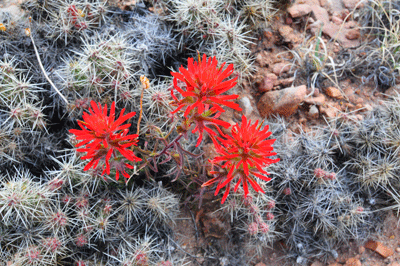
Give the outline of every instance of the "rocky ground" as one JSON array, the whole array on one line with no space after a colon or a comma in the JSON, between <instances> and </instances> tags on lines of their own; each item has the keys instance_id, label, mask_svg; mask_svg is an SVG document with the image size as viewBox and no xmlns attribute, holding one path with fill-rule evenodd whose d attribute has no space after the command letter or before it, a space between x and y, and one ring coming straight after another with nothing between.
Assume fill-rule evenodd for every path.
<instances>
[{"instance_id":1,"label":"rocky ground","mask_svg":"<svg viewBox=\"0 0 400 266\"><path fill-rule=\"evenodd\" d=\"M304 78L295 76L296 70L303 67L291 51L305 49L312 40L309 36L314 36L321 30L321 35L326 47L327 54L333 58L337 57L341 47L353 52L369 39L360 34L359 24L355 21L364 5L363 1L355 0L297 0L286 11L277 13L270 28L261 33L252 49L256 60L256 72L254 76L244 81L240 100L245 114L256 120L270 117L277 114L286 117L290 124L289 129L296 133L309 130L314 126L325 124L327 119L334 118L345 114L356 120L362 120L365 113L372 110L374 106L379 105L390 95L395 95L398 90L397 85L384 91L377 87L373 82L363 83L360 77L350 76L341 79L334 85L330 84L313 89ZM383 265L396 266L400 265L400 235L398 229L398 217L389 211L382 227L384 229L370 238L358 243L352 242L345 245L340 249L338 258L327 263L316 261L310 265L314 266L326 265L333 266L378 266ZM177 235L181 237L183 247L188 253L198 256L192 265L216 265L207 263L208 257L213 257L212 252L201 256L200 250L210 250L209 246L222 246L229 250L229 240L226 236L230 224L214 216L213 211L202 209L190 214L184 211L183 216L187 216L178 227ZM255 256L249 265L264 266L297 265L294 261L285 261L284 243L275 243L273 248L265 250L262 256ZM223 256L219 261L219 265L225 265ZM209 233L214 231L219 233Z\"/></svg>"}]
</instances>

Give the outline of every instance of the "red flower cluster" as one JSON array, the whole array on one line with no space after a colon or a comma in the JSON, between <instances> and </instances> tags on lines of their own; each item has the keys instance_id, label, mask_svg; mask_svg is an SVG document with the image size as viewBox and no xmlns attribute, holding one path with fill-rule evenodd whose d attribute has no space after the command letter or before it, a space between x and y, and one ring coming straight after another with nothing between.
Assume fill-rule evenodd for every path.
<instances>
[{"instance_id":1,"label":"red flower cluster","mask_svg":"<svg viewBox=\"0 0 400 266\"><path fill-rule=\"evenodd\" d=\"M180 110L184 112L185 123L190 126L193 122L196 126L192 133L199 132L199 139L196 145L197 146L201 143L204 130L211 135L218 135L214 130L220 131L219 126L227 128L231 124L217 119L224 110L222 106L230 107L238 111L242 111L238 104L232 101L238 98L238 95L222 95L227 91L235 86L237 78L227 79L234 72L232 63L224 70L225 62L218 68L218 62L215 57L207 59L204 53L202 60L199 55L199 62L194 62L193 58L188 58L188 68L180 67L178 72L172 72L171 74L174 78L171 93L176 108L172 113L176 113ZM175 89L183 97L179 100L174 93ZM211 125L215 128L210 128Z\"/></svg>"},{"instance_id":2,"label":"red flower cluster","mask_svg":"<svg viewBox=\"0 0 400 266\"><path fill-rule=\"evenodd\" d=\"M268 126L261 130L261 124L259 125L257 120L253 125L245 116L242 116L242 121L241 125L237 124L231 128L231 135L223 135L223 137L212 137L213 142L217 152L221 155L216 157L210 161L213 165L217 165L228 170L227 175L221 174L205 183L201 186L207 186L212 184L218 182L217 188L215 194L216 196L222 187L227 186L222 199L223 204L229 194L231 181L235 178L239 178L234 189L235 193L242 182L245 197L249 194L248 183L252 186L255 191L265 193L258 183L256 182L254 176L265 181L269 181L268 173L262 169L271 164L279 161L281 159L272 159L267 157L276 155L272 146L276 139L267 139L272 133L268 131ZM219 172L212 172L215 174L219 174Z\"/></svg>"},{"instance_id":3,"label":"red flower cluster","mask_svg":"<svg viewBox=\"0 0 400 266\"><path fill-rule=\"evenodd\" d=\"M135 115L135 111L124 115L125 108L122 110L119 118L115 121L115 102L112 103L109 116L107 113L107 105L102 106L91 100L91 105L92 109L89 108L89 113L83 112L83 121L77 121L82 130L72 129L68 131L75 135L77 140L82 140L75 147L85 146L85 148L81 148L76 151L88 153L81 159L92 159L85 167L84 172L93 167L95 169L100 161L104 161L103 171L102 175L105 173L110 174L110 160L112 159L111 165L116 167L116 180L119 180L119 171L126 178L130 177L125 171L125 167L133 170L133 166L125 162L125 160L132 161L141 161L141 159L135 156L132 150L127 149L133 145L136 145L138 134L127 135L130 124L121 125L127 120Z\"/></svg>"}]
</instances>

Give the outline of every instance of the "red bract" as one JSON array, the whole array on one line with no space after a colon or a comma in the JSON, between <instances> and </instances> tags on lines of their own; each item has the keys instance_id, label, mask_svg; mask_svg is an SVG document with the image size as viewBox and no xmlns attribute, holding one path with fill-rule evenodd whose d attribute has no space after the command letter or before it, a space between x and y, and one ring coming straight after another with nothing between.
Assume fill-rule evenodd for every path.
<instances>
[{"instance_id":1,"label":"red bract","mask_svg":"<svg viewBox=\"0 0 400 266\"><path fill-rule=\"evenodd\" d=\"M214 110L208 110L208 106L207 105L206 110L203 114L200 115L196 113L191 117L191 121L195 124L194 130L193 128L192 133L196 133L197 132L199 133L199 137L195 147L199 146L202 140L203 136L203 132L206 131L209 135L216 136L217 134L214 130L216 129L219 134L223 135L222 131L220 130L219 126L221 126L225 128L229 128L231 126L230 123L217 119L220 115L221 113Z\"/></svg>"},{"instance_id":2,"label":"red bract","mask_svg":"<svg viewBox=\"0 0 400 266\"><path fill-rule=\"evenodd\" d=\"M272 133L268 131L268 126L261 130L261 124L259 125L257 120L253 125L245 116L242 116L242 121L241 125L237 124L231 128L231 135L226 135L223 137L212 137L213 142L217 152L221 154L209 162L227 170L227 175L219 175L203 184L203 187L218 182L217 188L215 194L216 195L222 187L227 186L222 201L223 204L229 194L230 184L235 177L238 179L234 189L235 193L242 182L245 197L249 194L248 183L252 186L255 191L265 193L255 180L255 176L265 181L269 181L268 172L262 169L271 164L279 161L281 159L272 159L267 157L276 155L272 146L276 139L267 139Z\"/></svg>"},{"instance_id":3,"label":"red bract","mask_svg":"<svg viewBox=\"0 0 400 266\"><path fill-rule=\"evenodd\" d=\"M193 111L200 115L205 111L207 104L221 112L225 112L221 106L226 106L241 112L241 109L238 104L231 101L239 97L238 95L221 95L236 85L237 77L225 81L233 72L233 64L230 64L224 71L225 62L218 68L218 62L215 57L207 59L205 53L200 61L200 55L199 58L199 62L194 62L193 58L188 58L188 68L180 67L178 72L171 72L171 74L174 78L173 83L173 89L170 91L177 107L173 112L173 114L183 109L185 118ZM183 98L179 100L174 93L174 89L178 91L182 96ZM184 86L181 87L177 80L183 82Z\"/></svg>"},{"instance_id":4,"label":"red bract","mask_svg":"<svg viewBox=\"0 0 400 266\"><path fill-rule=\"evenodd\" d=\"M132 168L134 167L124 162L126 158L129 161L141 161L141 159L135 156L132 150L128 149L133 145L136 145L138 134L128 135L128 130L130 124L122 124L127 120L134 116L135 111L124 115L125 108L122 110L119 118L115 121L115 102L112 103L109 116L107 114L107 105L102 106L91 100L91 110L89 107L89 113L83 112L83 121L77 121L82 130L72 129L68 131L75 135L77 140L82 140L75 147L86 146L76 150L79 152L87 152L81 159L92 159L85 167L84 172L93 167L95 169L100 161L104 161L105 167L103 165L103 173L110 174L110 159L111 165L115 167L116 171L116 179L119 180L119 171L124 177L129 178L129 175L125 172L125 168ZM123 157L119 156L120 153Z\"/></svg>"}]
</instances>

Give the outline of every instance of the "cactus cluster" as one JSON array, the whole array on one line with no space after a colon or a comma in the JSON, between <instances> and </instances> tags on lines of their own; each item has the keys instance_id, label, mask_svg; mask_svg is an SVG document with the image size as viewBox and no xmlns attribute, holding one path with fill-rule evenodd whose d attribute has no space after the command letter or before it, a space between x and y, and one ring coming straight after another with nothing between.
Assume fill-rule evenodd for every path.
<instances>
[{"instance_id":1,"label":"cactus cluster","mask_svg":"<svg viewBox=\"0 0 400 266\"><path fill-rule=\"evenodd\" d=\"M95 171L84 173L82 164L76 160L76 154L72 151L69 155L54 159L61 167L57 170L48 170L43 177L35 177L28 170L16 169L14 173L1 177L0 196L0 216L2 220L1 229L2 235L0 244L2 257L0 262L12 265L53 265L84 262L78 265L91 265L96 262L101 262L105 265L163 265L168 260L164 255L167 249L175 248L168 241L170 226L177 217L178 198L158 184L147 184L143 187L130 186L126 187L102 178ZM176 265L181 265L185 262L180 260Z\"/></svg>"},{"instance_id":2,"label":"cactus cluster","mask_svg":"<svg viewBox=\"0 0 400 266\"><path fill-rule=\"evenodd\" d=\"M274 1L267 0L257 1L250 0L242 1L218 0L207 1L203 0L199 1L193 0L164 0L162 1L154 1L155 7L161 9L166 19L172 22L176 25L176 30L180 36L179 46L183 48L188 49L197 49L204 53L215 56L220 61L234 64L238 75L245 76L249 74L253 71L253 60L250 49L250 45L254 40L250 33L260 28L264 28L275 13L275 9L273 5Z\"/></svg>"}]
</instances>

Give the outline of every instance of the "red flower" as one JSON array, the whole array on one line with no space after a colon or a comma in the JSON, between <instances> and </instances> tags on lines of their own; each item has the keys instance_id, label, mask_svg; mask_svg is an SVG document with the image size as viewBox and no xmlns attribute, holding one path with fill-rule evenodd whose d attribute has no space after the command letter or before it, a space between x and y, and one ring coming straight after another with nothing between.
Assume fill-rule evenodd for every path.
<instances>
[{"instance_id":1,"label":"red flower","mask_svg":"<svg viewBox=\"0 0 400 266\"><path fill-rule=\"evenodd\" d=\"M138 135L127 135L130 124L126 124L122 125L125 121L134 116L135 111L124 115L125 108L122 110L119 118L115 121L115 102L112 103L109 115L107 117L107 105L102 106L91 100L91 105L92 109L89 109L90 114L83 112L83 121L77 121L82 130L72 129L68 131L75 135L77 140L82 140L75 147L86 146L76 150L79 152L86 152L86 155L80 159L92 159L85 167L84 172L93 167L95 169L100 161L105 161L105 168L103 165L103 173L110 174L110 160L112 159L111 164L116 167L116 179L118 180L120 171L126 178L130 178L122 166L132 169L134 167L124 162L125 159L132 161L141 161L141 159L135 156L132 150L127 149L136 144ZM124 157L119 156L117 152Z\"/></svg>"},{"instance_id":2,"label":"red flower","mask_svg":"<svg viewBox=\"0 0 400 266\"><path fill-rule=\"evenodd\" d=\"M202 114L200 115L196 113L191 117L190 121L195 124L195 126L191 133L195 133L197 132L199 133L199 137L197 143L196 142L196 147L200 145L201 142L203 137L203 132L205 131L210 135L215 136L218 134L212 129L216 129L219 133L219 134L223 135L223 133L219 127L220 126L225 127L223 128L228 128L232 125L230 123L217 119L220 115L221 113L216 111L212 109L208 111L208 106L206 106L206 111Z\"/></svg>"},{"instance_id":3,"label":"red flower","mask_svg":"<svg viewBox=\"0 0 400 266\"><path fill-rule=\"evenodd\" d=\"M172 113L175 113L182 109L184 112L184 116L187 117L193 111L200 115L205 111L207 104L221 112L225 112L221 106L226 106L241 112L239 105L231 101L239 97L238 95L221 95L236 85L237 77L225 81L233 72L233 64L231 64L224 70L225 63L218 67L218 62L215 57L207 59L205 53L200 61L200 55L199 58L199 62L194 62L193 58L188 58L188 68L180 67L178 72L171 72L171 74L174 78L173 83L173 89L171 90L171 94L176 103L177 107ZM180 101L174 94L174 89L178 91L183 97ZM185 85L181 87L178 84L178 80L184 83Z\"/></svg>"},{"instance_id":4,"label":"red flower","mask_svg":"<svg viewBox=\"0 0 400 266\"><path fill-rule=\"evenodd\" d=\"M267 139L272 133L268 131L269 127L267 126L262 130L257 120L253 125L245 116L242 116L242 121L241 125L237 124L231 128L231 136L227 135L223 137L212 137L213 142L217 152L221 155L214 158L210 162L227 170L227 174L218 176L203 184L203 187L210 185L218 181L217 188L215 194L216 195L222 187L227 186L222 201L223 204L229 194L230 184L235 177L239 178L234 189L235 193L242 182L245 197L249 194L248 185L249 182L255 191L265 193L256 181L254 177L260 178L265 181L269 181L268 173L262 169L267 166L280 160L267 158L276 154L273 150L272 144L275 142L275 139Z\"/></svg>"}]
</instances>

